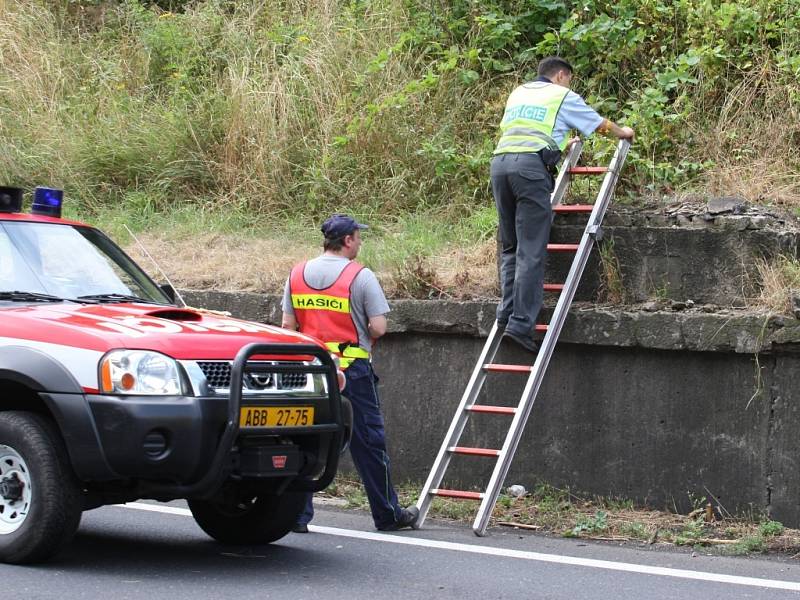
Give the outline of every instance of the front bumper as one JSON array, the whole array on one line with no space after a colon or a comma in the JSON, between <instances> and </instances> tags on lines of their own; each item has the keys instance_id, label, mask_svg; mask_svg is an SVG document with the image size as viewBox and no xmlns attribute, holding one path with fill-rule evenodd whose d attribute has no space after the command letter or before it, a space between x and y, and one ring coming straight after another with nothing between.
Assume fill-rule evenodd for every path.
<instances>
[{"instance_id":1,"label":"front bumper","mask_svg":"<svg viewBox=\"0 0 800 600\"><path fill-rule=\"evenodd\" d=\"M230 396L168 397L86 395L97 435L109 473L94 473L93 480L133 480L141 496L160 498L206 497L215 493L227 478L261 481L295 491L317 491L327 486L335 474L348 423L344 422L334 365L328 353L315 346L280 346L251 344L240 351L233 364ZM242 404L241 383L249 358L257 354L313 355L320 359L321 365L296 367L284 366L286 370L301 368L307 372L324 373L327 383L327 395L308 396L248 398L246 404L264 406L313 405L315 409L315 424L301 427L239 428L239 412Z\"/></svg>"}]
</instances>

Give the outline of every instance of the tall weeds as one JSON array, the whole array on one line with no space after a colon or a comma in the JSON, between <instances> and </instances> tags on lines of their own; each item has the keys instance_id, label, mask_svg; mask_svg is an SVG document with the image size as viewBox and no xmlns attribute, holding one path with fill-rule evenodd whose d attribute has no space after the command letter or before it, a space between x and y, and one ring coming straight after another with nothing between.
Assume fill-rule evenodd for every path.
<instances>
[{"instance_id":1,"label":"tall weeds","mask_svg":"<svg viewBox=\"0 0 800 600\"><path fill-rule=\"evenodd\" d=\"M447 3L418 0L157 0L0 0L0 183L61 185L87 209L123 202L155 210L185 202L250 210L265 216L292 213L312 220L333 209L394 216L429 209L460 218L490 204L487 168L506 94L517 82L530 75L538 57L560 51L578 66L577 88L607 115L635 126L640 134L621 188L631 194L662 195L687 186L716 193L735 192L752 199L800 203L796 146L800 129L800 49L788 31L800 25L800 0L745 0L740 4L627 0L554 3L542 0L453 0ZM605 159L610 144L599 142L587 145L587 159Z\"/></svg>"}]
</instances>

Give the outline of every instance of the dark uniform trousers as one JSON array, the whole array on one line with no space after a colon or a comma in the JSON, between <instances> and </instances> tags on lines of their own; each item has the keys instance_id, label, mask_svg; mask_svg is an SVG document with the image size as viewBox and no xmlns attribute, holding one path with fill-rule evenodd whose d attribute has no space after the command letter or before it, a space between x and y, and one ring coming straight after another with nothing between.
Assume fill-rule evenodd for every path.
<instances>
[{"instance_id":1,"label":"dark uniform trousers","mask_svg":"<svg viewBox=\"0 0 800 600\"><path fill-rule=\"evenodd\" d=\"M380 403L376 386L378 380L369 361L365 359L357 359L345 370L346 386L343 394L350 400L353 410L353 430L350 448L352 459L364 485L371 509L373 520L377 528L389 526L399 519L401 512L396 493L390 477L389 458L386 447L383 417L380 410ZM312 497L309 492L304 510L298 517L297 524L308 524L314 515Z\"/></svg>"},{"instance_id":2,"label":"dark uniform trousers","mask_svg":"<svg viewBox=\"0 0 800 600\"><path fill-rule=\"evenodd\" d=\"M543 302L544 271L552 217L550 198L555 183L538 153L509 153L497 155L492 159L490 170L492 188L499 218L499 228L502 250L500 267L502 299L497 309L497 319L502 323L507 321L506 330L525 336L532 335L536 319Z\"/></svg>"}]
</instances>

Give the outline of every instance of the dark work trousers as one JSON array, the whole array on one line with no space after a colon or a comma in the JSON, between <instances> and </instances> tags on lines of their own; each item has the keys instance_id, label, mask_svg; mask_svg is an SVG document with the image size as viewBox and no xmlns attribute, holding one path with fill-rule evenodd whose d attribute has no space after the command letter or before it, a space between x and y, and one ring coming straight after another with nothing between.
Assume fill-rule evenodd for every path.
<instances>
[{"instance_id":1,"label":"dark work trousers","mask_svg":"<svg viewBox=\"0 0 800 600\"><path fill-rule=\"evenodd\" d=\"M357 359L345 370L346 384L343 394L350 400L353 410L353 430L350 445L350 452L356 468L363 482L376 528L381 528L395 523L402 512L391 480L389 458L386 448L383 418L380 409L380 403L376 386L378 380L369 361L365 359ZM312 520L314 512L311 493L308 493L305 509L298 517L297 524L306 524Z\"/></svg>"},{"instance_id":2,"label":"dark work trousers","mask_svg":"<svg viewBox=\"0 0 800 600\"><path fill-rule=\"evenodd\" d=\"M490 170L492 188L499 218L499 228L502 250L500 271L502 299L497 309L497 319L502 323L507 321L506 331L531 337L537 316L542 306L544 273L552 216L550 200L554 181L537 153L509 153L497 155L492 159Z\"/></svg>"}]
</instances>

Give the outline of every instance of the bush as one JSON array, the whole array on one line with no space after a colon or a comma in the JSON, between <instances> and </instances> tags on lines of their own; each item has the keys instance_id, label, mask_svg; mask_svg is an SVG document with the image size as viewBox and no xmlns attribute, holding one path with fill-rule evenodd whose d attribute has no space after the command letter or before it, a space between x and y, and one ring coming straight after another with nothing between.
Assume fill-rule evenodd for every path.
<instances>
[{"instance_id":1,"label":"bush","mask_svg":"<svg viewBox=\"0 0 800 600\"><path fill-rule=\"evenodd\" d=\"M772 537L781 535L784 531L784 527L782 523L775 521L766 521L759 526L759 532L762 536L767 537Z\"/></svg>"}]
</instances>

